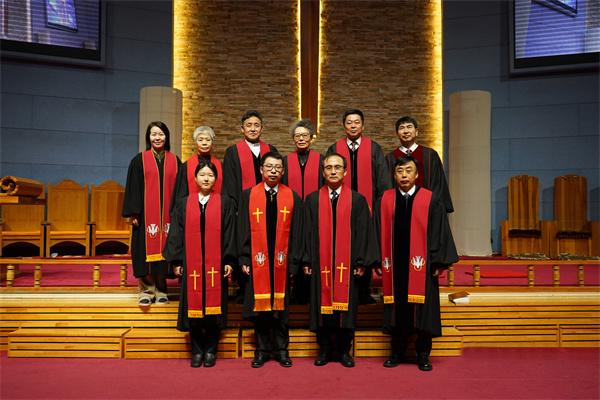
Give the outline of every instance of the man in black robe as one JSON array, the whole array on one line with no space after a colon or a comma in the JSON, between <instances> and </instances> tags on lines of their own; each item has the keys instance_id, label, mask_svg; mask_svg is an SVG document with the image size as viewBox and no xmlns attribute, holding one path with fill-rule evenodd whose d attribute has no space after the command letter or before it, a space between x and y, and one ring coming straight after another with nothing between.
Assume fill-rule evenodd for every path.
<instances>
[{"instance_id":1,"label":"man in black robe","mask_svg":"<svg viewBox=\"0 0 600 400\"><path fill-rule=\"evenodd\" d=\"M320 190L309 195L305 202L305 252L303 260L304 273L311 276L310 307L310 330L316 331L319 348L319 354L315 361L315 366L322 366L334 359L338 359L344 367L354 367L354 361L349 353L353 342L358 303L358 295L357 280L364 274L366 269L377 263L377 250L368 206L364 196L343 185L347 164L345 159L336 152L325 157L323 164L323 174L326 184ZM338 279L335 271L344 265L336 265L335 268L328 267L336 264L335 248L339 248L339 241L344 240L345 234L340 227L343 222L335 218L341 207L338 203L343 195L342 191L350 191L349 250L350 255L348 289L347 310L335 310L324 313L323 304L328 304L328 299L322 299L323 284L327 287L329 282L334 285L332 278ZM331 242L327 244L327 238L320 238L320 225L330 223L320 219L320 204L330 202L332 220L331 225ZM321 260L321 248L332 253L331 260ZM343 269L338 273L342 277ZM320 246L330 246L329 249Z\"/></svg>"},{"instance_id":2,"label":"man in black robe","mask_svg":"<svg viewBox=\"0 0 600 400\"><path fill-rule=\"evenodd\" d=\"M342 121L345 134L345 138L339 140L328 148L327 155L337 152L344 156L348 155L348 172L350 177L345 184L350 184L351 189L363 195L367 201L370 212L373 205L383 192L391 187L388 168L383 151L380 145L364 134L364 113L358 109L350 109L345 112ZM371 269L367 269L366 273L358 280L359 292L359 300L361 304L371 304L376 302L370 295L370 286L372 274ZM371 165L361 165L361 154L370 147L370 153L363 159L368 159ZM368 174L370 168L370 176L364 177L371 180L368 185L362 184L360 174Z\"/></svg>"},{"instance_id":3,"label":"man in black robe","mask_svg":"<svg viewBox=\"0 0 600 400\"><path fill-rule=\"evenodd\" d=\"M215 364L220 330L226 326L228 293L227 294L228 278L231 273L232 266L237 262L237 245L235 211L232 201L228 198L217 193L199 193L195 192L191 194L198 199L197 205L200 209L200 233L201 243L195 244L201 246L202 262L199 273L204 277L202 294L203 298L202 304L206 305L206 290L211 272L207 272L206 259L206 237L217 233L214 226L206 225L206 211L210 201L220 197L221 208L220 243L221 269L221 289L220 314L209 315L205 309L203 318L190 318L188 314L187 279L190 269L186 261L186 239L185 234L187 217L186 208L188 201L188 195L177 200L166 246L163 252L165 259L175 265L175 275L185 277L181 281L177 326L178 331L189 332L192 346L192 367L199 367L203 361L205 367L211 367ZM208 160L202 160L196 169L200 172L207 164L216 176L216 167ZM204 179L197 173L197 180Z\"/></svg>"},{"instance_id":4,"label":"man in black robe","mask_svg":"<svg viewBox=\"0 0 600 400\"><path fill-rule=\"evenodd\" d=\"M399 147L389 153L386 157L390 172L392 187L395 186L395 180L393 168L397 159L403 156L410 155L417 161L419 170L419 176L416 182L417 186L423 187L432 191L435 196L440 198L448 214L454 211L452 202L448 187L443 165L437 152L433 149L416 143L416 139L419 133L417 120L410 116L403 116L396 121L396 132L400 142Z\"/></svg>"},{"instance_id":5,"label":"man in black robe","mask_svg":"<svg viewBox=\"0 0 600 400\"><path fill-rule=\"evenodd\" d=\"M384 273L389 273L389 288L393 290L386 294L386 283L384 277L384 332L391 335L392 353L390 358L384 362L384 367L394 367L406 360L405 355L408 337L416 331L417 336L415 344L419 369L429 372L432 368L429 358L432 346L432 338L441 336L441 325L438 275L450 265L458 261L458 257L443 203L428 190L414 185L418 175L418 168L415 159L407 155L397 160L394 167L397 189L391 189L385 193L376 205L374 217L375 229L378 234ZM385 242L390 243L391 257L386 256ZM418 213L426 224L413 223ZM425 250L425 263L415 249ZM420 289L414 289L421 278L421 295L414 294ZM389 219L381 217L393 213L393 217ZM383 271L379 268L375 271L381 275ZM384 212L384 207L388 207L388 214ZM384 229L389 229L386 237Z\"/></svg>"},{"instance_id":6,"label":"man in black robe","mask_svg":"<svg viewBox=\"0 0 600 400\"><path fill-rule=\"evenodd\" d=\"M292 363L288 353L289 336L288 321L288 308L290 293L290 277L297 273L303 250L302 233L302 203L298 195L280 182L283 174L283 158L279 153L269 152L264 155L261 161L261 170L263 181L251 189L245 190L241 195L238 213L239 264L247 279L242 316L253 321L255 328L256 347L255 356L250 365L254 368L262 367L272 354L282 367L291 367ZM255 286L254 275L260 273L256 270L264 265L264 251L257 251L258 243L252 243L253 237L266 243L269 269L268 274L270 293L262 294L268 298L267 305L258 310L255 303L259 296ZM278 229L280 218L291 220L288 235L282 239L287 241L287 253L277 248L279 235L285 236ZM266 217L266 237L253 236L251 229L254 221ZM276 288L281 277L275 270L275 263L281 265L285 259L287 263L285 274L285 287L282 293L278 293ZM259 210L253 203L258 190L264 191L266 198L266 210ZM285 201L291 202L293 209L292 215L289 214L290 207L283 207ZM283 307L279 308L274 303L283 296ZM259 231L253 235L265 235ZM250 206L254 211L250 213ZM289 196L285 200L284 195Z\"/></svg>"}]
</instances>

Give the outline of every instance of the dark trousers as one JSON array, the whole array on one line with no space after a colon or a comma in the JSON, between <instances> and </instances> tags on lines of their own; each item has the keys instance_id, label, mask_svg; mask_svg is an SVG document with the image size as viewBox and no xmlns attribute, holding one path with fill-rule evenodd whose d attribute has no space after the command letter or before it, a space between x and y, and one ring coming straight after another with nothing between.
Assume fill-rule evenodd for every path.
<instances>
[{"instance_id":1,"label":"dark trousers","mask_svg":"<svg viewBox=\"0 0 600 400\"><path fill-rule=\"evenodd\" d=\"M335 312L331 315L322 315L323 325L317 329L317 340L320 353L328 355L340 355L351 352L350 351L354 337L354 329L344 328L340 327L340 317L339 312Z\"/></svg>"},{"instance_id":2,"label":"dark trousers","mask_svg":"<svg viewBox=\"0 0 600 400\"><path fill-rule=\"evenodd\" d=\"M409 330L396 328L392 332L391 342L392 354L400 357L405 355L407 349L408 339L412 333ZM421 330L417 330L416 333L415 349L417 354L424 354L429 355L432 348L432 338L430 334Z\"/></svg>"},{"instance_id":3,"label":"dark trousers","mask_svg":"<svg viewBox=\"0 0 600 400\"><path fill-rule=\"evenodd\" d=\"M285 352L287 356L287 351L289 343L289 329L287 323L276 317L273 312L259 312L257 316L254 319L256 346L255 354L268 354L272 352L282 353Z\"/></svg>"},{"instance_id":4,"label":"dark trousers","mask_svg":"<svg viewBox=\"0 0 600 400\"><path fill-rule=\"evenodd\" d=\"M209 321L213 318L209 316L201 319L194 319L190 320L190 336L192 348L192 354L216 354L219 340L220 328L214 321Z\"/></svg>"}]
</instances>

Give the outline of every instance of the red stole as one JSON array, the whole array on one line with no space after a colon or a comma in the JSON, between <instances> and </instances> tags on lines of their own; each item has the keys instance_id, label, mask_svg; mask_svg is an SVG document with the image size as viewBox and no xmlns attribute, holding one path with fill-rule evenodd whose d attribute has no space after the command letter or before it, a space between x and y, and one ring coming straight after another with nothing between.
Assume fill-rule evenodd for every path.
<instances>
[{"instance_id":1,"label":"red stole","mask_svg":"<svg viewBox=\"0 0 600 400\"><path fill-rule=\"evenodd\" d=\"M187 160L187 177L188 191L189 195L196 194L198 193L199 189L195 181L195 177L194 172L199 163L198 156L195 154ZM215 157L211 155L210 161L216 166L217 172L217 176L215 184L212 191L214 193L221 193L222 183L222 165L220 161Z\"/></svg>"},{"instance_id":2,"label":"red stole","mask_svg":"<svg viewBox=\"0 0 600 400\"><path fill-rule=\"evenodd\" d=\"M372 165L371 146L372 142L368 137L362 136L360 145L357 152L357 160L358 184L357 191L363 195L366 199L371 212L372 208L373 198ZM349 150L346 138L336 141L336 152L345 157L349 166L347 169L347 175L344 180L346 185L351 188L353 170L350 165L350 150Z\"/></svg>"},{"instance_id":3,"label":"red stole","mask_svg":"<svg viewBox=\"0 0 600 400\"><path fill-rule=\"evenodd\" d=\"M320 160L319 153L310 150L304 171L304 177L302 174L297 152L288 153L287 162L288 186L299 195L303 195L303 201L307 195L318 190L319 188L319 162ZM304 182L304 193L302 189L303 180Z\"/></svg>"},{"instance_id":4,"label":"red stole","mask_svg":"<svg viewBox=\"0 0 600 400\"><path fill-rule=\"evenodd\" d=\"M240 163L241 171L242 190L245 190L256 185L256 178L254 168L253 154L245 140L241 140L236 145L237 150ZM270 151L269 146L264 142L260 140L260 157Z\"/></svg>"},{"instance_id":5,"label":"red stole","mask_svg":"<svg viewBox=\"0 0 600 400\"><path fill-rule=\"evenodd\" d=\"M427 184L424 183L425 179L424 160L423 148L419 144L416 149L410 154L417 161L418 171L418 176L415 182L415 186L430 188L429 180L429 176L428 174ZM402 151L398 147L394 151L394 156L396 160L402 157L408 155ZM427 172L429 175L430 168L428 168ZM391 171L393 176L395 171Z\"/></svg>"},{"instance_id":6,"label":"red stole","mask_svg":"<svg viewBox=\"0 0 600 400\"><path fill-rule=\"evenodd\" d=\"M152 262L164 260L162 253L163 248L166 241L170 225L170 219L169 210L177 173L178 169L177 157L168 151L164 151L162 209L161 211L160 184L160 177L157 163L152 150L147 150L142 153L142 157L144 177L144 209L145 231L146 253L146 262Z\"/></svg>"},{"instance_id":7,"label":"red stole","mask_svg":"<svg viewBox=\"0 0 600 400\"><path fill-rule=\"evenodd\" d=\"M414 195L411 218L411 231L409 255L409 265L408 302L424 304L425 300L427 265L427 236L429 207L432 196L432 192L421 187ZM393 253L393 236L396 193L396 189L391 189L384 192L381 202L380 224L382 269L382 276L384 304L394 304Z\"/></svg>"},{"instance_id":8,"label":"red stole","mask_svg":"<svg viewBox=\"0 0 600 400\"><path fill-rule=\"evenodd\" d=\"M343 187L339 196L336 209L336 240L333 244L332 207L328 187L324 185L319 192L319 229L319 262L321 278L321 314L332 314L333 310L348 311L350 281L351 277L351 233L350 226L352 202L352 193L349 187ZM335 259L332 266L332 249L335 244Z\"/></svg>"},{"instance_id":9,"label":"red stole","mask_svg":"<svg viewBox=\"0 0 600 400\"><path fill-rule=\"evenodd\" d=\"M188 318L202 318L204 314L209 315L221 314L221 194L213 192L206 204L205 215L205 260L202 259L201 232L201 212L197 193L189 194L186 206L185 237L185 257L186 269ZM203 292L205 292L206 305L203 304Z\"/></svg>"},{"instance_id":10,"label":"red stole","mask_svg":"<svg viewBox=\"0 0 600 400\"><path fill-rule=\"evenodd\" d=\"M277 209L278 207L276 230L274 270L273 306L271 308L270 264L267 240L266 196L264 184L262 182L251 189L249 203L253 289L254 293L254 311L284 310L287 273L289 235L294 207L293 191L280 183L277 197Z\"/></svg>"}]
</instances>

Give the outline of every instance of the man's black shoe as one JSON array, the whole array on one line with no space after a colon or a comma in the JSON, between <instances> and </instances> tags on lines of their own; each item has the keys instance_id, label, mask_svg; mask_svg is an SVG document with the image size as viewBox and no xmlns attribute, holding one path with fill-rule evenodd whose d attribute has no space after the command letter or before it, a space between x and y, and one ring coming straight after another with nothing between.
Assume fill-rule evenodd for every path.
<instances>
[{"instance_id":1,"label":"man's black shoe","mask_svg":"<svg viewBox=\"0 0 600 400\"><path fill-rule=\"evenodd\" d=\"M314 362L314 365L317 366L322 366L326 365L329 361L329 357L327 353L319 353Z\"/></svg>"},{"instance_id":2,"label":"man's black shoe","mask_svg":"<svg viewBox=\"0 0 600 400\"><path fill-rule=\"evenodd\" d=\"M281 352L276 358L279 363L282 367L284 367L288 368L292 366L292 361L289 357L287 352Z\"/></svg>"},{"instance_id":3,"label":"man's black shoe","mask_svg":"<svg viewBox=\"0 0 600 400\"><path fill-rule=\"evenodd\" d=\"M265 355L261 353L256 355L255 356L251 363L251 367L254 368L259 368L263 366L264 364L268 359L269 358Z\"/></svg>"},{"instance_id":4,"label":"man's black shoe","mask_svg":"<svg viewBox=\"0 0 600 400\"><path fill-rule=\"evenodd\" d=\"M347 353L343 353L340 359L340 363L345 367L350 368L354 367L355 365L353 358Z\"/></svg>"},{"instance_id":5,"label":"man's black shoe","mask_svg":"<svg viewBox=\"0 0 600 400\"><path fill-rule=\"evenodd\" d=\"M429 358L429 355L425 354L419 354L418 357L418 368L422 371L431 371L432 369L432 365Z\"/></svg>"},{"instance_id":6,"label":"man's black shoe","mask_svg":"<svg viewBox=\"0 0 600 400\"><path fill-rule=\"evenodd\" d=\"M204 367L205 367L209 368L214 366L216 362L216 359L215 354L211 353L206 353L206 355L204 361Z\"/></svg>"},{"instance_id":7,"label":"man's black shoe","mask_svg":"<svg viewBox=\"0 0 600 400\"><path fill-rule=\"evenodd\" d=\"M201 366L202 364L203 358L203 354L201 353L199 354L193 354L191 360L191 367L193 368L197 368Z\"/></svg>"}]
</instances>

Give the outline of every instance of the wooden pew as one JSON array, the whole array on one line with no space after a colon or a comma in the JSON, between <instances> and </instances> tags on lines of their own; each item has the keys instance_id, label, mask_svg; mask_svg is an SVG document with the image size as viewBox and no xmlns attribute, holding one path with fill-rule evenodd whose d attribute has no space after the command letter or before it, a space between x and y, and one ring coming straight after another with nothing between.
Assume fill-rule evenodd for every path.
<instances>
[{"instance_id":1,"label":"wooden pew","mask_svg":"<svg viewBox=\"0 0 600 400\"><path fill-rule=\"evenodd\" d=\"M122 243L129 248L131 229L125 218L121 216L123 207L124 189L120 184L112 180L108 180L99 185L93 185L91 189L90 217L91 239L91 255L96 256L97 246L107 242L117 242Z\"/></svg>"},{"instance_id":2,"label":"wooden pew","mask_svg":"<svg viewBox=\"0 0 600 400\"><path fill-rule=\"evenodd\" d=\"M0 257L2 254L2 249L12 244L19 243L30 243L38 247L40 256L44 256L44 238L45 202L45 192L38 199L26 199L30 201L23 202L21 198L10 196L2 196L3 201L0 205ZM13 204L9 203L16 200Z\"/></svg>"}]
</instances>

